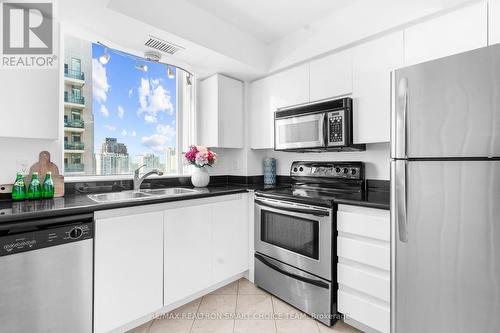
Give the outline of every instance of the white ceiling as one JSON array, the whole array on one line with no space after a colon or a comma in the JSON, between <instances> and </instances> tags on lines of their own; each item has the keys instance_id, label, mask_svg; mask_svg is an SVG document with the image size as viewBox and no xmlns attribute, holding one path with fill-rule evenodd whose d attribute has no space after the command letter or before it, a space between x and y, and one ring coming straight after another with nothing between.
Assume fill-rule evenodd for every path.
<instances>
[{"instance_id":1,"label":"white ceiling","mask_svg":"<svg viewBox=\"0 0 500 333\"><path fill-rule=\"evenodd\" d=\"M358 0L209 0L185 0L188 2L233 25L263 42L268 44L277 40L288 34L304 27L311 23L351 4Z\"/></svg>"}]
</instances>

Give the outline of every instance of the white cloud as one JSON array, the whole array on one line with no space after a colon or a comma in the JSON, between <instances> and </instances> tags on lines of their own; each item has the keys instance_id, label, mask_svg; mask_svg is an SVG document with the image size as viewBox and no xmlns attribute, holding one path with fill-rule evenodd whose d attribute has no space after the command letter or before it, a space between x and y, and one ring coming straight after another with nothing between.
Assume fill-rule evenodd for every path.
<instances>
[{"instance_id":1,"label":"white cloud","mask_svg":"<svg viewBox=\"0 0 500 333\"><path fill-rule=\"evenodd\" d=\"M125 111L123 107L119 105L117 108L117 114L120 119L123 119Z\"/></svg>"},{"instance_id":2,"label":"white cloud","mask_svg":"<svg viewBox=\"0 0 500 333\"><path fill-rule=\"evenodd\" d=\"M128 97L131 98L133 93L133 88L130 88L128 92Z\"/></svg>"},{"instance_id":3,"label":"white cloud","mask_svg":"<svg viewBox=\"0 0 500 333\"><path fill-rule=\"evenodd\" d=\"M158 153L166 151L167 147L172 145L174 139L176 134L175 129L169 125L165 125L159 124L156 128L157 133L150 136L146 136L141 138L141 142L144 146L149 148Z\"/></svg>"},{"instance_id":4,"label":"white cloud","mask_svg":"<svg viewBox=\"0 0 500 333\"><path fill-rule=\"evenodd\" d=\"M127 132L124 128L124 130L122 130L121 135L123 136L127 136Z\"/></svg>"},{"instance_id":5,"label":"white cloud","mask_svg":"<svg viewBox=\"0 0 500 333\"><path fill-rule=\"evenodd\" d=\"M145 123L155 123L157 122L157 118L153 115L147 114L144 116L144 120L147 122Z\"/></svg>"},{"instance_id":6,"label":"white cloud","mask_svg":"<svg viewBox=\"0 0 500 333\"><path fill-rule=\"evenodd\" d=\"M96 59L92 59L92 83L93 95L96 100L100 102L105 102L107 98L107 93L110 87L107 79L106 68Z\"/></svg>"},{"instance_id":7,"label":"white cloud","mask_svg":"<svg viewBox=\"0 0 500 333\"><path fill-rule=\"evenodd\" d=\"M106 106L101 104L99 111L104 117L109 117L109 111Z\"/></svg>"},{"instance_id":8,"label":"white cloud","mask_svg":"<svg viewBox=\"0 0 500 333\"><path fill-rule=\"evenodd\" d=\"M132 137L136 137L137 134L135 130L132 130L131 135Z\"/></svg>"},{"instance_id":9,"label":"white cloud","mask_svg":"<svg viewBox=\"0 0 500 333\"><path fill-rule=\"evenodd\" d=\"M165 125L159 124L158 126L157 124L156 130L158 134L165 136L171 139L171 138L175 137L175 128L174 128L169 125Z\"/></svg>"},{"instance_id":10,"label":"white cloud","mask_svg":"<svg viewBox=\"0 0 500 333\"><path fill-rule=\"evenodd\" d=\"M145 120L150 123L157 123L157 118L159 112L166 112L173 115L174 109L171 100L170 92L161 85L161 79L156 79L148 80L144 78L141 78L141 83L137 90L140 107L138 111L139 114L146 113Z\"/></svg>"},{"instance_id":11,"label":"white cloud","mask_svg":"<svg viewBox=\"0 0 500 333\"><path fill-rule=\"evenodd\" d=\"M111 131L115 131L116 129L116 127L114 126L108 125L104 125L103 127L108 130Z\"/></svg>"},{"instance_id":12,"label":"white cloud","mask_svg":"<svg viewBox=\"0 0 500 333\"><path fill-rule=\"evenodd\" d=\"M149 148L156 152L164 152L166 148L165 145L166 144L168 140L166 136L158 134L153 134L153 135L141 138L141 142L144 146Z\"/></svg>"}]
</instances>

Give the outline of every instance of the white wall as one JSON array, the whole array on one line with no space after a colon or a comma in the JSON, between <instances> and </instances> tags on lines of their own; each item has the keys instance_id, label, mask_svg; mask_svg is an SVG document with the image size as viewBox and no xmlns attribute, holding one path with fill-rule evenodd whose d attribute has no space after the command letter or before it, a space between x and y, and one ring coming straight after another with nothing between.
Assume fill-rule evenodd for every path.
<instances>
[{"instance_id":1,"label":"white wall","mask_svg":"<svg viewBox=\"0 0 500 333\"><path fill-rule=\"evenodd\" d=\"M360 161L365 162L365 178L370 179L390 180L390 147L389 143L367 144L367 150L363 152L336 152L314 153L305 153L277 152L273 150L250 150L248 157L248 175L259 175L263 174L262 162L265 157L273 157L277 159L277 175L289 175L290 170L290 166L293 161Z\"/></svg>"},{"instance_id":2,"label":"white wall","mask_svg":"<svg viewBox=\"0 0 500 333\"><path fill-rule=\"evenodd\" d=\"M50 152L52 161L59 167L59 171L62 172L62 144L63 144L61 140L50 140L7 138L0 138L0 152L1 156L0 173L0 184L12 184L15 180L16 173L20 168L20 163L25 162L28 164L28 172L30 166L38 161L38 156L40 151L46 150Z\"/></svg>"},{"instance_id":3,"label":"white wall","mask_svg":"<svg viewBox=\"0 0 500 333\"><path fill-rule=\"evenodd\" d=\"M246 149L232 149L210 148L218 154L218 160L214 167L209 168L209 175L235 175L242 176L246 175L247 165L246 166L247 154Z\"/></svg>"}]
</instances>

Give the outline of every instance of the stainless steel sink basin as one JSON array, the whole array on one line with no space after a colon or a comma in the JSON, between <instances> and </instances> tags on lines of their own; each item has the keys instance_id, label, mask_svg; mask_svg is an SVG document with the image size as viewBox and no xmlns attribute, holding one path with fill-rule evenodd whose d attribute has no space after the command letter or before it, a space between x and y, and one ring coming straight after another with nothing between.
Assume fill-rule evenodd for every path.
<instances>
[{"instance_id":1,"label":"stainless steel sink basin","mask_svg":"<svg viewBox=\"0 0 500 333\"><path fill-rule=\"evenodd\" d=\"M152 189L137 191L126 191L109 193L95 194L88 195L89 198L94 201L100 203L118 202L144 200L150 198L152 199L160 197L165 197L182 196L186 195L199 193L201 191L198 190L182 188L166 188L162 189Z\"/></svg>"},{"instance_id":2,"label":"stainless steel sink basin","mask_svg":"<svg viewBox=\"0 0 500 333\"><path fill-rule=\"evenodd\" d=\"M134 200L138 200L152 197L150 195L142 192L124 191L122 192L116 192L110 193L96 194L88 195L89 198L95 201L100 203L105 202L116 202Z\"/></svg>"},{"instance_id":3,"label":"stainless steel sink basin","mask_svg":"<svg viewBox=\"0 0 500 333\"><path fill-rule=\"evenodd\" d=\"M160 189L142 190L141 192L156 196L174 196L192 194L199 192L198 190L182 188L163 188L165 189Z\"/></svg>"}]
</instances>

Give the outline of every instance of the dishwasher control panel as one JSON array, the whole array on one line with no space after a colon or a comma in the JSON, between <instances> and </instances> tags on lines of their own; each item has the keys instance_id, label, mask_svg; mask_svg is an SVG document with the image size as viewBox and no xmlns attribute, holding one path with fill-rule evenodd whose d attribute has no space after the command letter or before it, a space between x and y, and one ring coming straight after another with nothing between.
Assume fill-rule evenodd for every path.
<instances>
[{"instance_id":1,"label":"dishwasher control panel","mask_svg":"<svg viewBox=\"0 0 500 333\"><path fill-rule=\"evenodd\" d=\"M52 226L44 226L43 229L4 235L0 237L0 256L10 255L23 252L74 242L94 238L94 229L93 222L88 222L86 223L82 223Z\"/></svg>"}]
</instances>

